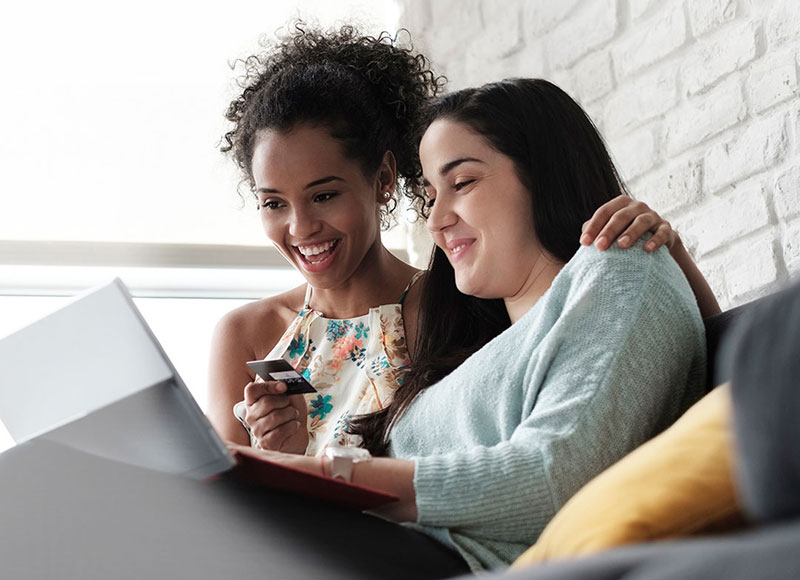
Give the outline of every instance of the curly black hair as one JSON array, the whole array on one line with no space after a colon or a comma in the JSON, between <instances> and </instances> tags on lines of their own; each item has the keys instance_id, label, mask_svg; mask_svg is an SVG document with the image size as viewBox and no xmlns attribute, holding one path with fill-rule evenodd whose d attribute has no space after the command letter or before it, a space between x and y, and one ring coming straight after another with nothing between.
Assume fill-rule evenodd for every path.
<instances>
[{"instance_id":1,"label":"curly black hair","mask_svg":"<svg viewBox=\"0 0 800 580\"><path fill-rule=\"evenodd\" d=\"M363 35L355 26L346 25L332 32L309 27L302 21L294 23L292 32L276 41L264 43L265 52L235 62L245 68L239 84L243 92L229 104L225 117L234 127L223 136L221 151L231 155L244 176L243 182L253 190L252 159L257 133L262 129L289 130L299 123L308 123L329 127L332 135L343 143L346 156L360 163L366 175L377 170L386 151L391 151L396 159L399 191L410 199L414 208L421 213L425 199L418 153L419 119L422 108L443 89L445 78L434 74L427 59L410 48L403 47L386 31L376 36ZM384 226L397 201L393 200L381 216Z\"/></svg>"}]
</instances>

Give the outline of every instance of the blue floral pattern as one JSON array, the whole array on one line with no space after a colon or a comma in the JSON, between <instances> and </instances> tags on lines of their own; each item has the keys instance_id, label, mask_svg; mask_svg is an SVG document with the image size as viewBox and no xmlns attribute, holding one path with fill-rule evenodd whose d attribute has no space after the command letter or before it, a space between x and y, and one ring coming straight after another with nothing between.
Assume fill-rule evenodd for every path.
<instances>
[{"instance_id":1,"label":"blue floral pattern","mask_svg":"<svg viewBox=\"0 0 800 580\"><path fill-rule=\"evenodd\" d=\"M333 405L330 405L331 395L318 395L315 399L310 402L311 410L309 414L312 418L316 416L320 421L324 420L328 413L333 409Z\"/></svg>"},{"instance_id":2,"label":"blue floral pattern","mask_svg":"<svg viewBox=\"0 0 800 580\"><path fill-rule=\"evenodd\" d=\"M410 363L405 338L401 304L389 304L372 308L369 314L351 319L328 319L309 307L307 303L266 358L284 357L316 388L317 392L305 395L308 413L306 422L309 434L308 455L320 455L329 445L355 445L360 442L357 437L348 433L347 425L350 417L373 412L384 408L405 376Z\"/></svg>"}]
</instances>

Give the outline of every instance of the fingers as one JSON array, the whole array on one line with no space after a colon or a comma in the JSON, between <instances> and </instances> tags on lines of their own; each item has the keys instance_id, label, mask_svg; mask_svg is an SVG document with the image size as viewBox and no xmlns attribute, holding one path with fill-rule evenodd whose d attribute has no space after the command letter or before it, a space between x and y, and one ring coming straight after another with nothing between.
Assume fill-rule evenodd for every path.
<instances>
[{"instance_id":1,"label":"fingers","mask_svg":"<svg viewBox=\"0 0 800 580\"><path fill-rule=\"evenodd\" d=\"M591 218L583 226L583 233L579 243L586 245L593 243L599 250L605 250L616 241L619 247L628 248L648 232L654 233L645 245L645 251L652 252L665 245L671 250L678 236L667 221L663 219L644 202L637 201L625 196L619 196L600 207Z\"/></svg>"},{"instance_id":2,"label":"fingers","mask_svg":"<svg viewBox=\"0 0 800 580\"><path fill-rule=\"evenodd\" d=\"M267 450L282 451L286 445L298 432L302 428L300 421L295 420L283 424L258 437L259 446L263 449Z\"/></svg>"},{"instance_id":3,"label":"fingers","mask_svg":"<svg viewBox=\"0 0 800 580\"><path fill-rule=\"evenodd\" d=\"M601 250L607 249L616 239L620 247L629 247L646 232L656 225L660 218L642 202L636 202L614 213L598 234L594 245Z\"/></svg>"},{"instance_id":4,"label":"fingers","mask_svg":"<svg viewBox=\"0 0 800 580\"><path fill-rule=\"evenodd\" d=\"M252 405L260 398L266 395L279 395L284 394L287 388L284 382L267 381L269 382L252 382L247 384L244 389L244 400L247 405Z\"/></svg>"},{"instance_id":5,"label":"fingers","mask_svg":"<svg viewBox=\"0 0 800 580\"><path fill-rule=\"evenodd\" d=\"M677 234L672 228L669 222L663 220L657 227L653 235L645 244L645 250L648 252L652 252L665 245L671 250L676 240Z\"/></svg>"},{"instance_id":6,"label":"fingers","mask_svg":"<svg viewBox=\"0 0 800 580\"><path fill-rule=\"evenodd\" d=\"M252 422L248 421L254 435L260 438L264 436L269 432L277 429L286 423L295 422L299 422L299 414L295 408L291 407L286 407L279 409L275 409L266 414L255 417Z\"/></svg>"},{"instance_id":7,"label":"fingers","mask_svg":"<svg viewBox=\"0 0 800 580\"><path fill-rule=\"evenodd\" d=\"M589 245L594 242L598 235L614 214L627 206L633 201L630 197L623 195L619 195L597 209L591 218L582 225L582 235L579 242L583 245Z\"/></svg>"},{"instance_id":8,"label":"fingers","mask_svg":"<svg viewBox=\"0 0 800 580\"><path fill-rule=\"evenodd\" d=\"M617 236L610 228L608 232L604 230L600 235L606 235L611 241L608 245L609 247L616 237L617 245L623 248L629 247L638 240L646 233L658 227L660 222L658 215L653 212L645 213L638 215L633 215L629 212L618 212L619 220L615 225L625 229Z\"/></svg>"},{"instance_id":9,"label":"fingers","mask_svg":"<svg viewBox=\"0 0 800 580\"><path fill-rule=\"evenodd\" d=\"M269 381L265 382L250 382L244 388L245 405L244 420L261 449L287 451L293 453L303 453L308 443L308 435L306 425L307 408L305 398L302 394L294 395L286 395L287 386L282 382Z\"/></svg>"},{"instance_id":10,"label":"fingers","mask_svg":"<svg viewBox=\"0 0 800 580\"><path fill-rule=\"evenodd\" d=\"M289 396L285 395L266 395L259 398L252 403L245 405L245 419L249 425L252 425L261 418L266 416L275 411L286 409L295 409L291 404Z\"/></svg>"}]
</instances>

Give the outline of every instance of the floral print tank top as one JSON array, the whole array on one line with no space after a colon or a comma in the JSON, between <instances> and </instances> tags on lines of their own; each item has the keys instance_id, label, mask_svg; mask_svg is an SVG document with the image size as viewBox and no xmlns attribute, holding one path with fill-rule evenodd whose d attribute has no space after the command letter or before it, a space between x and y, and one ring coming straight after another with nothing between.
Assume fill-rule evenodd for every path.
<instances>
[{"instance_id":1,"label":"floral print tank top","mask_svg":"<svg viewBox=\"0 0 800 580\"><path fill-rule=\"evenodd\" d=\"M368 314L350 319L329 319L310 308L311 286L307 289L303 307L266 359L285 358L316 388L317 392L305 395L308 410L307 425L310 437L306 455L320 455L330 445L359 445L360 437L347 433L346 427L351 416L378 411L388 404L407 371L410 361L403 324L402 303L409 289L423 272L417 272L411 279L398 302L371 308ZM246 428L243 402L234 406L234 413Z\"/></svg>"}]
</instances>

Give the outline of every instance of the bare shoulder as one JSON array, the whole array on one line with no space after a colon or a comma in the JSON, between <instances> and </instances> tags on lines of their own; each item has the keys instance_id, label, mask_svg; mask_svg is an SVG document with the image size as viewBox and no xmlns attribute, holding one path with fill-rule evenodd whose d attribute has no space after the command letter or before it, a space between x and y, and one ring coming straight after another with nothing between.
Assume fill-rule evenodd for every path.
<instances>
[{"instance_id":1,"label":"bare shoulder","mask_svg":"<svg viewBox=\"0 0 800 580\"><path fill-rule=\"evenodd\" d=\"M254 358L261 358L268 353L294 319L302 307L305 290L305 286L301 286L280 294L248 303L229 312L221 318L214 333L220 338L230 340L243 346L247 345L253 354Z\"/></svg>"},{"instance_id":2,"label":"bare shoulder","mask_svg":"<svg viewBox=\"0 0 800 580\"><path fill-rule=\"evenodd\" d=\"M249 303L226 314L217 324L212 339L209 361L208 416L218 433L225 439L245 445L249 443L249 436L231 411L235 403L243 399L244 387L255 378L245 362L265 357L273 347L301 308L303 303L304 286L278 295Z\"/></svg>"}]
</instances>

